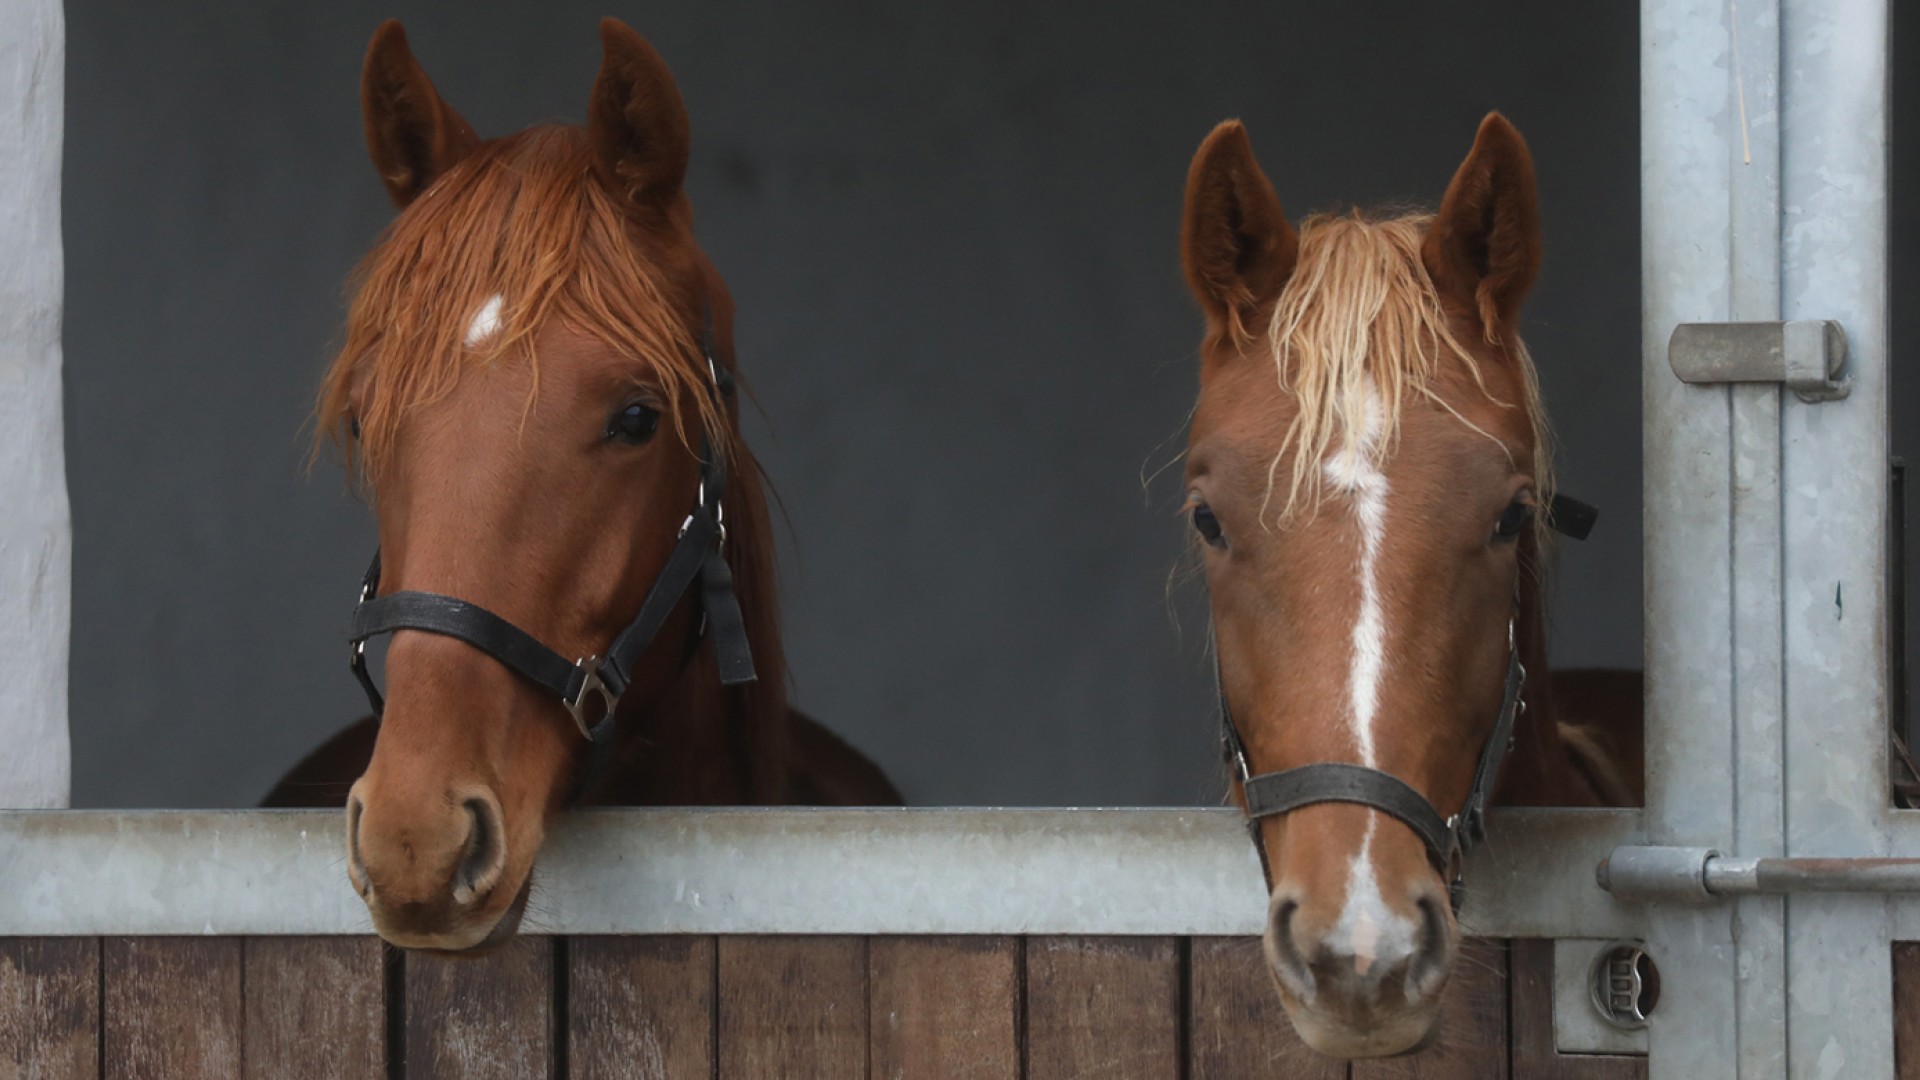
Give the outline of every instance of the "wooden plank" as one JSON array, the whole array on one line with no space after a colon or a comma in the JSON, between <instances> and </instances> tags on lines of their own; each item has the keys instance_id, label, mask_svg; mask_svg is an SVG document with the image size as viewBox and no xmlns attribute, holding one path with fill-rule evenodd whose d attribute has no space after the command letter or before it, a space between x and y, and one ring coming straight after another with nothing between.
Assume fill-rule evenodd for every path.
<instances>
[{"instance_id":1,"label":"wooden plank","mask_svg":"<svg viewBox=\"0 0 1920 1080\"><path fill-rule=\"evenodd\" d=\"M1562 1055L1555 1049L1553 1029L1553 981L1554 945L1550 939L1516 939L1510 943L1509 962L1511 985L1511 1026L1513 1071L1517 1080L1644 1080L1648 1075L1648 1061L1644 1056Z\"/></svg>"},{"instance_id":2,"label":"wooden plank","mask_svg":"<svg viewBox=\"0 0 1920 1080\"><path fill-rule=\"evenodd\" d=\"M105 939L102 944L103 1032L102 1074L108 1080L149 1080L160 1077L192 1077L196 1080L239 1080L243 1074L243 938L138 937Z\"/></svg>"},{"instance_id":3,"label":"wooden plank","mask_svg":"<svg viewBox=\"0 0 1920 1080\"><path fill-rule=\"evenodd\" d=\"M868 1026L867 945L864 938L813 936L726 936L717 941L718 1080L763 1080L770 1077L834 1080L867 1076Z\"/></svg>"},{"instance_id":4,"label":"wooden plank","mask_svg":"<svg viewBox=\"0 0 1920 1080\"><path fill-rule=\"evenodd\" d=\"M99 941L95 938L0 938L0 1076L12 1080L62 1080L97 1077L99 1066Z\"/></svg>"},{"instance_id":5,"label":"wooden plank","mask_svg":"<svg viewBox=\"0 0 1920 1080\"><path fill-rule=\"evenodd\" d=\"M244 949L245 998L244 1075L257 1080L301 1080L325 1078L380 1080L386 1075L386 992L384 944L376 937L289 936L247 938Z\"/></svg>"},{"instance_id":6,"label":"wooden plank","mask_svg":"<svg viewBox=\"0 0 1920 1080\"><path fill-rule=\"evenodd\" d=\"M873 938L869 942L870 1029L870 1076L878 1080L956 1080L963 1077L1016 1078L1020 1075L1019 1021L1021 940L1012 937L918 936Z\"/></svg>"},{"instance_id":7,"label":"wooden plank","mask_svg":"<svg viewBox=\"0 0 1920 1080\"><path fill-rule=\"evenodd\" d=\"M551 938L522 936L481 957L451 957L411 952L404 957L404 993L405 1063L409 1080L444 1077L465 1080L524 1080L555 1076L553 946Z\"/></svg>"},{"instance_id":8,"label":"wooden plank","mask_svg":"<svg viewBox=\"0 0 1920 1080\"><path fill-rule=\"evenodd\" d=\"M1896 1074L1899 1080L1920 1080L1920 942L1895 942L1892 947L1895 1051Z\"/></svg>"},{"instance_id":9,"label":"wooden plank","mask_svg":"<svg viewBox=\"0 0 1920 1080\"><path fill-rule=\"evenodd\" d=\"M1180 1076L1181 942L1173 938L1075 936L1030 938L1027 950L1027 1025L1029 1080L1061 1080L1098 1076L1104 1080L1171 1079Z\"/></svg>"},{"instance_id":10,"label":"wooden plank","mask_svg":"<svg viewBox=\"0 0 1920 1080\"><path fill-rule=\"evenodd\" d=\"M1467 939L1461 945L1445 995L1436 1038L1424 1051L1404 1057L1353 1062L1350 1076L1357 1080L1504 1080L1509 1074L1507 950L1504 940ZM1529 1074L1522 1080L1536 1080Z\"/></svg>"},{"instance_id":11,"label":"wooden plank","mask_svg":"<svg viewBox=\"0 0 1920 1080\"><path fill-rule=\"evenodd\" d=\"M1308 1080L1345 1080L1349 1073L1345 1061L1325 1057L1308 1048L1297 1035L1268 973L1259 937L1198 937L1190 940L1190 981L1188 1026L1189 1076L1211 1080L1253 1080L1277 1076Z\"/></svg>"},{"instance_id":12,"label":"wooden plank","mask_svg":"<svg viewBox=\"0 0 1920 1080\"><path fill-rule=\"evenodd\" d=\"M569 1080L632 1078L643 1080L712 1080L714 1064L715 941L709 936L579 937L569 939L568 1036Z\"/></svg>"}]
</instances>

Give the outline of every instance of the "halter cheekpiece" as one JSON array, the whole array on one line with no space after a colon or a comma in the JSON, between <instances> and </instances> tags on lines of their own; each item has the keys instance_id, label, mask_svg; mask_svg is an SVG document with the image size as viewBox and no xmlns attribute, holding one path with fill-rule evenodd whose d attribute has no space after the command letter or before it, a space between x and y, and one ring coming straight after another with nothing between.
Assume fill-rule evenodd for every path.
<instances>
[{"instance_id":1,"label":"halter cheekpiece","mask_svg":"<svg viewBox=\"0 0 1920 1080\"><path fill-rule=\"evenodd\" d=\"M1325 762L1254 775L1216 668L1223 752L1243 790L1248 828L1270 890L1273 884L1259 821L1310 805L1332 802L1357 804L1383 812L1407 825L1420 839L1435 870L1448 882L1449 903L1457 913L1464 896L1462 857L1486 837L1485 811L1504 759L1512 747L1517 717L1526 709L1522 694L1527 672L1519 657L1514 618L1510 618L1507 631L1509 649L1502 699L1491 732L1479 755L1470 789L1458 813L1444 816L1423 794L1393 774L1364 765ZM1597 517L1597 508L1558 494L1552 497L1548 520L1553 528L1575 539L1586 539Z\"/></svg>"},{"instance_id":2,"label":"halter cheekpiece","mask_svg":"<svg viewBox=\"0 0 1920 1080\"><path fill-rule=\"evenodd\" d=\"M680 526L675 546L632 620L601 653L569 660L511 622L472 602L436 593L409 591L377 596L382 562L377 548L364 579L350 626L351 668L377 717L384 713L384 700L368 669L364 651L367 639L403 629L424 631L463 640L558 699L592 748L592 759L575 792L583 792L606 764L619 701L629 687L631 672L676 607L698 580L701 619L694 634L712 634L721 684L736 685L755 681L756 675L744 621L724 550L726 538L723 504L727 478L726 464L707 434L702 436L696 502ZM708 391L724 402L733 395L733 375L715 360L711 308L703 316L702 349L711 382Z\"/></svg>"}]
</instances>

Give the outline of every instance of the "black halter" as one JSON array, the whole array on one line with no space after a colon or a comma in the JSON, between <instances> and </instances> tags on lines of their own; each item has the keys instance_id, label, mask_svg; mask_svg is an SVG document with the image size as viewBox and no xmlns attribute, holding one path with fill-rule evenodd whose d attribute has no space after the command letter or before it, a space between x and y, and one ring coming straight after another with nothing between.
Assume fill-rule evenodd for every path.
<instances>
[{"instance_id":1,"label":"black halter","mask_svg":"<svg viewBox=\"0 0 1920 1080\"><path fill-rule=\"evenodd\" d=\"M376 597L381 567L378 549L367 572L350 625L351 667L377 717L384 713L384 701L365 663L366 640L402 629L420 630L462 640L558 698L591 748L592 760L574 792L583 792L607 763L618 703L629 687L632 669L696 580L700 582L701 625L696 633L712 632L721 684L734 686L757 679L743 617L724 552L726 536L723 505L727 476L725 461L704 435L700 451L698 496L680 528L677 542L633 619L602 653L570 661L505 619L476 604L443 594L407 591ZM732 373L715 361L710 310L704 319L702 347L715 394L722 399L732 397Z\"/></svg>"},{"instance_id":2,"label":"black halter","mask_svg":"<svg viewBox=\"0 0 1920 1080\"><path fill-rule=\"evenodd\" d=\"M1270 892L1273 884L1259 821L1317 803L1337 802L1363 805L1392 816L1412 829L1425 848L1430 862L1448 885L1450 903L1457 913L1463 897L1462 857L1486 837L1485 811L1505 757L1512 747L1517 716L1526 709L1522 694L1526 673L1519 654L1513 618L1508 625L1509 652L1502 699L1492 730L1479 756L1471 787L1458 813L1444 817L1423 794L1396 776L1372 767L1346 763L1320 762L1277 772L1253 774L1215 663L1224 755L1243 789L1248 827ZM1587 538L1597 517L1596 507L1556 494L1551 501L1548 522L1557 530L1578 540Z\"/></svg>"}]
</instances>

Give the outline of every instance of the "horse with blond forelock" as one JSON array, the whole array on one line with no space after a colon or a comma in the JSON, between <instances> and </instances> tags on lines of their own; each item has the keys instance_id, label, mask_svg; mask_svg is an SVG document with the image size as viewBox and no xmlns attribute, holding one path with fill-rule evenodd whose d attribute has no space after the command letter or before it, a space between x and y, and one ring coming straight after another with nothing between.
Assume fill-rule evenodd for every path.
<instances>
[{"instance_id":1,"label":"horse with blond forelock","mask_svg":"<svg viewBox=\"0 0 1920 1080\"><path fill-rule=\"evenodd\" d=\"M595 657L644 606L696 508L712 515L721 563L702 564L728 586L703 595L735 597L752 665L723 684L701 588L687 588L620 676L604 747L570 705L467 635L401 623L387 652L384 715L358 724L300 764L267 799L269 805L337 803L347 780L349 875L383 937L402 946L461 951L494 946L514 935L527 902L535 857L557 813L567 804L899 803L899 795L871 762L788 707L775 603L773 541L759 468L741 439L732 394L733 300L696 241L683 180L690 154L689 119L668 68L641 36L611 18L600 25L604 54L584 127L549 125L486 142L437 93L394 21L377 30L366 57L361 98L372 162L401 213L357 272L344 346L325 379L317 412L322 437L338 441L378 513L380 590L484 609L556 655ZM709 509L707 482L724 465L725 495Z\"/></svg>"},{"instance_id":2,"label":"horse with blond forelock","mask_svg":"<svg viewBox=\"0 0 1920 1080\"><path fill-rule=\"evenodd\" d=\"M1506 804L1585 806L1631 803L1639 798L1638 674L1613 672L1548 673L1541 577L1553 483L1550 446L1533 363L1519 337L1518 314L1538 270L1541 250L1533 164L1521 135L1499 114L1488 116L1435 213L1378 218L1356 212L1289 222L1238 121L1221 124L1200 147L1189 173L1182 238L1184 270L1208 320L1187 458L1187 511L1197 532L1212 606L1223 713L1251 772L1308 776L1328 764L1379 787L1411 788L1407 798L1327 791L1254 822L1271 889L1264 952L1288 1014L1310 1047L1340 1057L1382 1056L1414 1050L1431 1036L1460 935L1448 887L1458 856L1406 826L1423 813L1380 809L1422 799L1436 822L1463 806L1502 712L1518 727L1494 793Z\"/></svg>"}]
</instances>

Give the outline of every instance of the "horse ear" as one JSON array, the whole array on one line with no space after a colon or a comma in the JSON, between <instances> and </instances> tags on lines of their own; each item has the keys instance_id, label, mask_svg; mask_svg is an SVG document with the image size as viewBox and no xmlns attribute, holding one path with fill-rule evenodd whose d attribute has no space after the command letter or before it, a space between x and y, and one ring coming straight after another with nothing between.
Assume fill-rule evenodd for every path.
<instances>
[{"instance_id":1,"label":"horse ear","mask_svg":"<svg viewBox=\"0 0 1920 1080\"><path fill-rule=\"evenodd\" d=\"M1422 246L1422 260L1437 289L1477 311L1489 341L1514 327L1521 304L1536 278L1542 254L1535 172L1528 146L1516 128L1496 111L1482 120L1473 148L1455 174Z\"/></svg>"},{"instance_id":2,"label":"horse ear","mask_svg":"<svg viewBox=\"0 0 1920 1080\"><path fill-rule=\"evenodd\" d=\"M1188 176L1182 232L1182 261L1189 285L1214 329L1245 338L1247 321L1261 305L1275 298L1296 265L1298 237L1288 222L1273 187L1255 159L1243 124L1235 120L1221 123L1208 136L1194 157Z\"/></svg>"},{"instance_id":3,"label":"horse ear","mask_svg":"<svg viewBox=\"0 0 1920 1080\"><path fill-rule=\"evenodd\" d=\"M364 126L371 158L396 206L405 207L481 143L473 128L439 97L432 83L411 52L403 28L397 20L387 20L374 33L364 60L361 93Z\"/></svg>"},{"instance_id":4,"label":"horse ear","mask_svg":"<svg viewBox=\"0 0 1920 1080\"><path fill-rule=\"evenodd\" d=\"M592 92L588 129L600 176L611 188L642 208L665 209L679 196L690 153L690 126L684 102L664 61L646 40L618 19L608 17L600 22L604 59Z\"/></svg>"}]
</instances>

